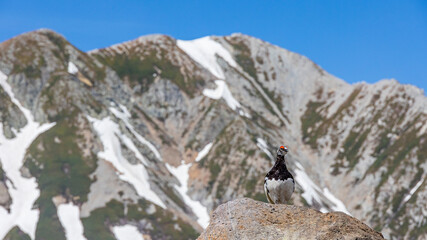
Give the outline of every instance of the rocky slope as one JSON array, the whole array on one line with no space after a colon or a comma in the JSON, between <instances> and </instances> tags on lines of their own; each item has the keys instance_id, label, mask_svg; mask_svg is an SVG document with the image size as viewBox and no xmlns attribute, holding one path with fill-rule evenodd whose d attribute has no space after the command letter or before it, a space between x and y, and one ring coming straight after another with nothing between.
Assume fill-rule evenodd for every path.
<instances>
[{"instance_id":1,"label":"rocky slope","mask_svg":"<svg viewBox=\"0 0 427 240\"><path fill-rule=\"evenodd\" d=\"M364 83L350 85L326 72L307 58L246 35L236 34L224 37L207 37L191 41L180 41L164 35L145 36L131 41L84 53L73 46L62 36L49 30L39 30L18 36L0 44L0 206L0 218L9 220L0 222L0 239L24 236L34 239L71 239L73 234L80 239L120 239L123 233L151 239L195 239L207 224L210 212L222 203L243 196L265 201L262 184L265 173L271 166L276 148L283 144L289 145L288 164L296 179L297 187L292 204L309 206L324 211L337 210L347 212L384 234L386 238L413 239L427 237L426 177L427 141L427 99L420 89L391 80L384 80L372 85Z\"/></svg>"},{"instance_id":2,"label":"rocky slope","mask_svg":"<svg viewBox=\"0 0 427 240\"><path fill-rule=\"evenodd\" d=\"M212 218L209 225L199 237L198 240L211 239L289 239L314 239L319 240L342 239L364 239L368 240L379 239L384 239L381 234L373 230L363 223L356 219L340 212L324 213L308 208L281 204L275 205L256 201L246 198L240 198L220 205L212 214Z\"/></svg>"}]
</instances>

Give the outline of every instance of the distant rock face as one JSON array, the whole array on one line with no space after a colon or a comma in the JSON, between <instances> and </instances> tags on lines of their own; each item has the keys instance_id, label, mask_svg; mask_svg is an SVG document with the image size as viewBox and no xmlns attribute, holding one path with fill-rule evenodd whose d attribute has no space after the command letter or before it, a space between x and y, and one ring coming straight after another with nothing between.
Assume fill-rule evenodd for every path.
<instances>
[{"instance_id":1,"label":"distant rock face","mask_svg":"<svg viewBox=\"0 0 427 240\"><path fill-rule=\"evenodd\" d=\"M314 239L318 240L343 239L362 239L366 240L383 239L382 234L373 230L357 219L340 212L322 213L316 210L308 208L282 204L276 205L261 202L246 198L240 198L221 205L213 212L209 226L201 235L197 240L214 239Z\"/></svg>"},{"instance_id":2,"label":"distant rock face","mask_svg":"<svg viewBox=\"0 0 427 240\"><path fill-rule=\"evenodd\" d=\"M181 41L165 35L152 35L88 52L82 52L57 33L44 29L20 35L0 44L0 240L7 236L14 236L21 231L33 239L65 239L67 226L58 220L58 209L62 203L72 203L80 208L80 218L86 239L115 239L113 228L120 226L135 226L142 235L157 239L194 239L203 231L208 213L225 202L244 197L266 202L263 186L264 175L272 167L276 148L285 144L290 148L286 165L295 178L296 186L291 201L292 205L309 207L318 210L347 212L390 239L427 239L427 233L427 99L422 90L410 85L403 85L394 80L384 80L374 84L360 83L351 85L331 75L307 58L250 36L241 34L219 37L214 36L188 41ZM34 217L24 223L18 215L32 212ZM30 189L34 198L21 198L20 194L28 195ZM26 136L35 132L31 129L40 129L33 139ZM48 130L36 126L50 126Z\"/></svg>"}]
</instances>

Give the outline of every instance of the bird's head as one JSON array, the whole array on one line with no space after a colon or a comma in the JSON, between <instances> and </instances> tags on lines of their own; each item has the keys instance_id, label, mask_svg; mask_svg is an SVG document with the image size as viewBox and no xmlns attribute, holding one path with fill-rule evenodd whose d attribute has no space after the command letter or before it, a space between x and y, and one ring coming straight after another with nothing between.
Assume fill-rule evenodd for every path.
<instances>
[{"instance_id":1,"label":"bird's head","mask_svg":"<svg viewBox=\"0 0 427 240\"><path fill-rule=\"evenodd\" d=\"M280 146L278 150L277 151L277 155L283 157L288 153L288 148L285 146Z\"/></svg>"}]
</instances>

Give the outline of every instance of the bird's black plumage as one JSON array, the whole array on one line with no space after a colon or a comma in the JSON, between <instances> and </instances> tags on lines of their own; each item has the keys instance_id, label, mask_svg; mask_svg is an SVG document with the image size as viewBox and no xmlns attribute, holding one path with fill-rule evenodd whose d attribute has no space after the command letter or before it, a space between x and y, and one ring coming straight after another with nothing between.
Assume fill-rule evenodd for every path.
<instances>
[{"instance_id":1,"label":"bird's black plumage","mask_svg":"<svg viewBox=\"0 0 427 240\"><path fill-rule=\"evenodd\" d=\"M289 178L294 179L292 175L288 170L285 163L284 156L280 156L278 155L276 159L276 161L274 165L268 173L267 172L266 179L285 180Z\"/></svg>"},{"instance_id":2,"label":"bird's black plumage","mask_svg":"<svg viewBox=\"0 0 427 240\"><path fill-rule=\"evenodd\" d=\"M288 170L285 163L285 156L288 151L286 147L281 146L278 150L275 164L267 174L265 178L264 184L264 188L266 196L269 202L274 204L285 203L290 200L291 196L294 191L295 187L295 183L294 179L292 175Z\"/></svg>"}]
</instances>

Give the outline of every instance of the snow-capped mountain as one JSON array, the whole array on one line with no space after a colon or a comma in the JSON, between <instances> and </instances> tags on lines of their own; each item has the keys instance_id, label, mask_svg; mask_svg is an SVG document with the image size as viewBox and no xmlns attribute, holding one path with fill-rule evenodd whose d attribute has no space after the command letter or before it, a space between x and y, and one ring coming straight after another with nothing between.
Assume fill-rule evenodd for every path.
<instances>
[{"instance_id":1,"label":"snow-capped mountain","mask_svg":"<svg viewBox=\"0 0 427 240\"><path fill-rule=\"evenodd\" d=\"M427 176L427 100L422 90L410 85L402 85L394 80L383 80L375 84L362 83L351 85L329 74L307 58L252 37L240 34L222 37L211 36L189 41L178 40L162 35L152 35L86 53L73 46L62 36L49 30L39 30L18 36L0 44L0 239L195 239L209 221L209 213L221 203L243 196L266 202L263 190L264 176L273 163L277 146L287 145L290 151L287 160L288 167L295 177L297 188L292 200L294 205L307 205L323 211L342 211L360 219L389 238L398 239L427 238Z\"/></svg>"}]
</instances>

